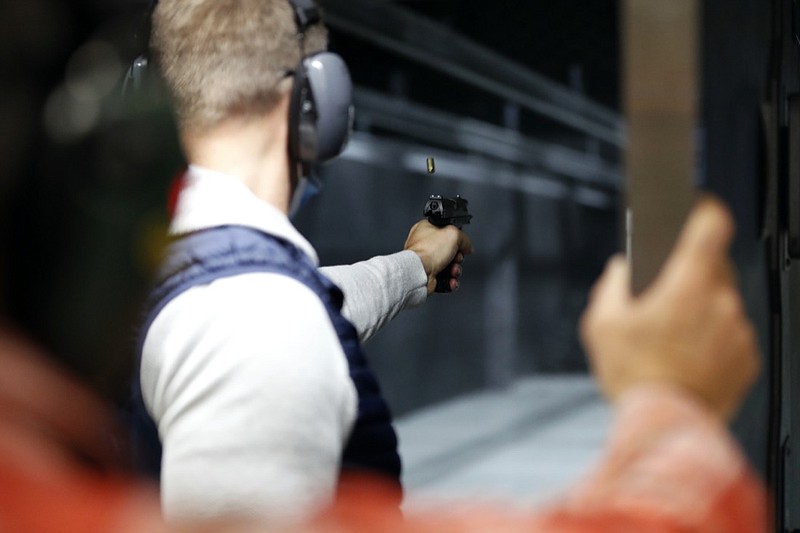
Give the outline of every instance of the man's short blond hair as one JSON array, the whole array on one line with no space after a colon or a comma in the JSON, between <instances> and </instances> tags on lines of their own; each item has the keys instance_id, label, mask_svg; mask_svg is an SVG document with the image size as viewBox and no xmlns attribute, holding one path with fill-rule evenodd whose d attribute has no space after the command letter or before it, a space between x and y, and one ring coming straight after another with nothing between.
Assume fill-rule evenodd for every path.
<instances>
[{"instance_id":1,"label":"man's short blond hair","mask_svg":"<svg viewBox=\"0 0 800 533\"><path fill-rule=\"evenodd\" d=\"M269 112L277 103L282 93L281 80L300 62L301 46L292 8L288 0L160 0L153 14L152 48L164 78L173 96L179 122L184 129L206 129L231 118L245 118ZM321 23L307 29L302 45L302 51L307 54L326 49L327 31Z\"/></svg>"}]
</instances>

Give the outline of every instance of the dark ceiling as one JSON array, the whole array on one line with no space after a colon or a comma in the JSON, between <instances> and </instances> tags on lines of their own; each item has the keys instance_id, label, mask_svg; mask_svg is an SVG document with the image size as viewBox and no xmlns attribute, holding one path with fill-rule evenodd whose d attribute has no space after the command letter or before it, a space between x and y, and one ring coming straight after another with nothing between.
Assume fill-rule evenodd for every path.
<instances>
[{"instance_id":1,"label":"dark ceiling","mask_svg":"<svg viewBox=\"0 0 800 533\"><path fill-rule=\"evenodd\" d=\"M406 0L393 3L428 17L513 60L553 80L583 91L587 96L608 107L618 110L618 65L619 61L617 0L550 0L544 1L486 0ZM341 43L346 59L359 67L364 60L372 62L372 68L379 70L393 66L393 62L379 61L364 48L363 43L352 44L343 42L334 32L334 46ZM372 77L380 77L374 71Z\"/></svg>"},{"instance_id":2,"label":"dark ceiling","mask_svg":"<svg viewBox=\"0 0 800 533\"><path fill-rule=\"evenodd\" d=\"M496 0L489 2L482 0L410 0L397 3L441 22L482 44L526 65L551 79L567 84L580 83L585 93L602 104L616 108L618 99L618 31L617 0L542 0L534 1ZM575 80L576 75L582 77L582 82ZM575 74L579 68L583 74Z\"/></svg>"},{"instance_id":3,"label":"dark ceiling","mask_svg":"<svg viewBox=\"0 0 800 533\"><path fill-rule=\"evenodd\" d=\"M377 3L389 3L435 21L447 28L552 80L583 93L589 98L614 110L619 110L617 0L492 0L372 0ZM418 103L502 126L509 126L509 111L507 102L494 95L381 48L356 36L331 28L331 48L342 55L349 65L356 84L385 93L401 96ZM131 26L137 28L150 0L77 0L78 4L86 7L87 19L124 13ZM517 109L513 127L534 136L569 143L571 139L564 139L560 126L524 109ZM39 0L45 3L58 4L53 0Z\"/></svg>"},{"instance_id":4,"label":"dark ceiling","mask_svg":"<svg viewBox=\"0 0 800 533\"><path fill-rule=\"evenodd\" d=\"M377 3L391 3L425 16L554 80L583 90L587 96L608 107L618 109L618 0L373 0ZM362 64L367 65L365 70L390 71L395 65L395 59L383 52L376 56L364 44L339 34L333 30L333 48L340 48L347 61L355 66L358 75L369 81L370 76L362 71ZM131 18L138 20L152 0L77 0L78 5L86 6L88 19L95 15L108 16L112 13L127 12ZM398 60L396 64L402 67L404 63ZM380 74L372 73L373 78L378 78Z\"/></svg>"},{"instance_id":5,"label":"dark ceiling","mask_svg":"<svg viewBox=\"0 0 800 533\"><path fill-rule=\"evenodd\" d=\"M565 86L612 110L619 111L619 50L617 0L516 1L512 0L409 0L401 1L373 0L377 3L389 3L439 23L450 32L457 33L527 69ZM433 67L424 66L332 25L331 32L331 48L343 56L349 65L356 85L368 88L450 113L517 130L532 137L583 149L586 137L526 108L514 105L463 80L454 79ZM419 32L408 38L419 41ZM415 47L426 43L413 42Z\"/></svg>"}]
</instances>

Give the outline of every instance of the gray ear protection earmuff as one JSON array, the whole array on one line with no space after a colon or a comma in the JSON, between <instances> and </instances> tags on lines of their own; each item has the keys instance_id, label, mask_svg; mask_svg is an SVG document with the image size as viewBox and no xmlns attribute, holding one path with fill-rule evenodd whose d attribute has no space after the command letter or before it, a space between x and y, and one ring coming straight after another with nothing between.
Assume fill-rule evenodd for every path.
<instances>
[{"instance_id":1,"label":"gray ear protection earmuff","mask_svg":"<svg viewBox=\"0 0 800 533\"><path fill-rule=\"evenodd\" d=\"M301 67L296 70L290 106L289 135L289 145L290 155L293 160L306 164L322 162L333 158L340 154L347 142L352 126L353 113L351 80L346 65L340 56L327 52L321 52L303 58Z\"/></svg>"},{"instance_id":2,"label":"gray ear protection earmuff","mask_svg":"<svg viewBox=\"0 0 800 533\"><path fill-rule=\"evenodd\" d=\"M294 71L294 79L289 112L289 154L293 163L304 167L332 159L341 153L349 138L353 122L352 85L348 69L340 56L329 52L319 52L308 56L304 54ZM294 12L302 54L303 38L306 29L322 20L312 0L289 0Z\"/></svg>"}]
</instances>

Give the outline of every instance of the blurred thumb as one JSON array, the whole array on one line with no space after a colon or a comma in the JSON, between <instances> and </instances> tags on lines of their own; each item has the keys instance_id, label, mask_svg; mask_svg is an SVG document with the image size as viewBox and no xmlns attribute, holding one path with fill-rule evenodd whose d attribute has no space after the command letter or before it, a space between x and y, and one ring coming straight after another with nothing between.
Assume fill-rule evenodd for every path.
<instances>
[{"instance_id":1,"label":"blurred thumb","mask_svg":"<svg viewBox=\"0 0 800 533\"><path fill-rule=\"evenodd\" d=\"M617 255L609 260L603 273L593 289L590 297L592 304L608 305L612 303L621 303L627 301L630 297L630 270L628 262L624 256Z\"/></svg>"},{"instance_id":2,"label":"blurred thumb","mask_svg":"<svg viewBox=\"0 0 800 533\"><path fill-rule=\"evenodd\" d=\"M673 250L664 268L664 278L682 278L689 272L700 275L716 272L721 263L727 261L728 249L733 238L735 227L732 215L722 202L711 197L706 197L697 203L690 214L681 232Z\"/></svg>"}]
</instances>

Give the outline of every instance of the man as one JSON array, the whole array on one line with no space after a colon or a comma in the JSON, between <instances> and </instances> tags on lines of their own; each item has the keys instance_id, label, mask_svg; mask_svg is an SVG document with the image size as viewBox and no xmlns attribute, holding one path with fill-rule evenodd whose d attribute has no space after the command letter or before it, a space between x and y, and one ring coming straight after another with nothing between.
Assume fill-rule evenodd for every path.
<instances>
[{"instance_id":1,"label":"man","mask_svg":"<svg viewBox=\"0 0 800 533\"><path fill-rule=\"evenodd\" d=\"M143 402L157 429L163 452L153 446L154 469L161 467L162 498L167 517L213 517L230 513L293 517L305 515L331 502L342 470L383 474L399 484L400 465L390 413L358 344L404 308L421 304L436 288L436 275L450 267L450 289L457 288L463 256L471 252L469 237L453 227L437 228L423 220L412 228L403 252L352 266L318 270L315 249L294 229L287 216L301 197L307 165L337 155L344 138L329 143L324 105L350 89L343 75L314 87L314 77L343 67L337 58L324 53L326 34L314 5L309 0L163 0L153 12L152 47L176 107L181 141L190 166L169 232L179 238L168 253L164 280L157 290L143 331L140 384ZM341 125L348 122L347 98L343 98Z\"/></svg>"},{"instance_id":2,"label":"man","mask_svg":"<svg viewBox=\"0 0 800 533\"><path fill-rule=\"evenodd\" d=\"M750 323L742 312L740 299L725 256L733 228L729 213L713 200L696 208L663 273L651 289L636 297L630 296L625 262L615 258L595 289L583 325L583 336L598 380L613 403L617 418L605 452L593 475L567 497L532 515L502 509L461 511L411 518L407 524L395 523L396 515L378 506L376 493L343 494L340 503L321 520L319 530L374 531L391 524L401 531L768 531L765 493L724 425L744 395L758 368L758 357ZM113 417L98 399L51 361L61 355L41 349L43 329L25 321L6 296L20 281L13 275L32 265L24 240L6 238L18 232L30 236L25 219L3 216L0 238L7 262L0 277L0 452L0 527L1 531L68 533L269 531L260 525L217 524L164 526L153 491L112 469L119 459L107 442L107 427L115 425ZM84 199L86 191L106 190L123 176L137 175L145 184L154 172L138 167L119 173L136 158L124 157L94 175L89 171L112 156L106 143L72 161L85 171L67 175L42 166L22 171L17 163L19 144L0 144L0 168L7 181L6 207L30 199L13 186L31 180L46 187L66 180L72 193ZM48 96L56 87L37 62L22 62L18 71L0 64L4 78ZM60 70L81 41L68 46L57 40L42 40L39 50ZM80 3L43 5L41 12L61 14L53 22L76 30ZM77 146L54 146L22 138L22 151L45 159ZM0 35L4 50L21 50L29 35L11 32ZM52 212L51 201L27 202L32 218ZM44 98L26 108L23 116L36 123L44 109ZM33 283L17 289L36 305L43 295ZM3 110L19 104L18 92L0 91ZM111 226L112 233L130 247L139 240L120 232L124 227ZM78 271L88 256L70 252L70 266ZM115 138L128 129L117 124L101 137ZM138 203L133 211L137 220L147 215ZM51 230L58 231L68 218L61 217ZM86 344L74 341L54 349ZM35 0L8 7L31 6ZM63 17L63 8L76 17Z\"/></svg>"}]
</instances>

